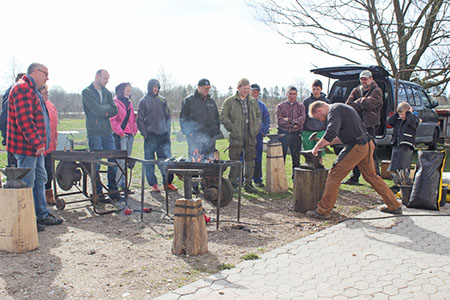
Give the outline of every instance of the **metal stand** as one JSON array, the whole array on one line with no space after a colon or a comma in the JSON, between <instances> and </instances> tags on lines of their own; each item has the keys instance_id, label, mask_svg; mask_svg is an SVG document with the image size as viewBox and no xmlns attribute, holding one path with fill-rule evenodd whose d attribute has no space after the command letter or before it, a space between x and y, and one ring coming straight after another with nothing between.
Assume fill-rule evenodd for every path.
<instances>
[{"instance_id":1,"label":"metal stand","mask_svg":"<svg viewBox=\"0 0 450 300\"><path fill-rule=\"evenodd\" d=\"M127 152L124 150L94 150L90 151L84 150L78 150L74 151L53 151L51 156L52 160L52 166L55 175L53 180L54 194L57 204L57 208L61 210L64 209L66 204L80 203L81 202L90 201L96 214L102 215L119 211L122 209L116 209L99 211L96 207L99 201L99 196L107 196L120 193L119 191L109 191L107 187L100 182L97 182L97 172L96 165L99 164L111 167L117 167L122 173L126 180L125 196L127 197L129 191L128 182L128 175L127 171L130 158L127 156ZM76 184L75 186L79 191L64 193L58 193L57 174L57 170L55 165L55 161L66 162L73 162L77 163L77 168L82 169L82 190ZM66 202L60 197L73 195L76 194L83 194L87 199ZM98 194L96 189L98 184L101 184L107 191L106 193ZM88 194L87 183L87 179L88 175L91 179L92 194ZM123 170L118 161L120 159L125 159L125 167ZM114 161L104 161L101 159L108 159Z\"/></svg>"},{"instance_id":2,"label":"metal stand","mask_svg":"<svg viewBox=\"0 0 450 300\"><path fill-rule=\"evenodd\" d=\"M190 195L192 199L192 176L195 175L195 171L201 170L205 176L205 168L208 168L208 173L216 173L218 178L218 195L216 219L217 220L216 229L219 229L220 221L220 205L222 198L222 175L226 168L239 165L240 174L242 171L242 161L222 161L211 163L198 163L181 161L177 160L173 161L169 158L164 160L154 160L136 159L136 161L142 163L141 195L141 207L142 209L144 204L145 182L145 165L158 165L162 170L166 169L168 174L171 173L182 173L180 172L174 172L173 170L191 171L189 183L189 191L186 190L186 181L185 184L185 197ZM165 176L166 180L165 181L166 215L171 218L169 211L169 202L167 186L168 184L168 176ZM240 222L241 194L242 181L239 182L238 200L237 222ZM217 167L217 173L210 170ZM143 220L143 212L141 212L141 220Z\"/></svg>"}]
</instances>

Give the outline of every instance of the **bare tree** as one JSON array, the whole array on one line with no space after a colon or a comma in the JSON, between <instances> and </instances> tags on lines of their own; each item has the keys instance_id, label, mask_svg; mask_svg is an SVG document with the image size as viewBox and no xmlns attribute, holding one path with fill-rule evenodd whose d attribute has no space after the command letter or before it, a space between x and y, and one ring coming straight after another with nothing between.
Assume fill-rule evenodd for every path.
<instances>
[{"instance_id":1,"label":"bare tree","mask_svg":"<svg viewBox=\"0 0 450 300\"><path fill-rule=\"evenodd\" d=\"M7 64L3 73L4 81L5 81L5 85L9 86L15 83L16 78L19 72L26 72L23 69L23 64L19 62L17 58L14 56L12 56L7 63Z\"/></svg>"},{"instance_id":2,"label":"bare tree","mask_svg":"<svg viewBox=\"0 0 450 300\"><path fill-rule=\"evenodd\" d=\"M450 68L450 17L450 0L296 0L248 0L248 4L255 8L258 19L285 38L289 43L299 45L307 45L316 50L351 63L362 63L351 56L349 50L365 51L369 50L378 65L385 67L394 77L401 69L430 68ZM408 80L414 77L422 76L420 80L424 88L444 85L450 81L449 70L439 71L414 73L408 72L400 73L401 79Z\"/></svg>"},{"instance_id":3,"label":"bare tree","mask_svg":"<svg viewBox=\"0 0 450 300\"><path fill-rule=\"evenodd\" d=\"M163 66L160 66L157 77L158 81L159 80L161 87L160 91L161 95L167 99L169 101L172 95L172 94L176 87L176 83L171 73L166 71L165 70Z\"/></svg>"}]
</instances>

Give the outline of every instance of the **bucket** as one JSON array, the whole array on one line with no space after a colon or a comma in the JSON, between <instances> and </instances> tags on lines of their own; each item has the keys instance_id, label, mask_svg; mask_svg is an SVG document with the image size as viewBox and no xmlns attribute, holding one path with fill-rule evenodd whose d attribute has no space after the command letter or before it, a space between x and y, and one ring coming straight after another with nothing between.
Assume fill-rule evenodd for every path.
<instances>
[{"instance_id":1,"label":"bucket","mask_svg":"<svg viewBox=\"0 0 450 300\"><path fill-rule=\"evenodd\" d=\"M412 189L412 186L410 185L401 185L400 188L401 192L402 204L406 206L408 204L410 197Z\"/></svg>"},{"instance_id":2,"label":"bucket","mask_svg":"<svg viewBox=\"0 0 450 300\"><path fill-rule=\"evenodd\" d=\"M446 203L446 199L448 191L448 187L443 185L442 188L442 192L441 192L442 194L440 203L440 207L444 207Z\"/></svg>"}]
</instances>

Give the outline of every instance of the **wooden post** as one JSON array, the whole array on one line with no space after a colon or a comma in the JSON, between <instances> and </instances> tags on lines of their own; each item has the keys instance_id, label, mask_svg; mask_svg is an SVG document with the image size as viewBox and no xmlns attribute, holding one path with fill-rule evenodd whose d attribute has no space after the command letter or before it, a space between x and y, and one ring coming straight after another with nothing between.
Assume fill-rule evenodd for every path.
<instances>
[{"instance_id":1,"label":"wooden post","mask_svg":"<svg viewBox=\"0 0 450 300\"><path fill-rule=\"evenodd\" d=\"M202 208L202 199L195 200L177 199L175 205L174 216L174 238L173 242L172 253L178 255L184 254L189 255L200 255L208 252L208 239L205 220L204 219Z\"/></svg>"},{"instance_id":2,"label":"wooden post","mask_svg":"<svg viewBox=\"0 0 450 300\"><path fill-rule=\"evenodd\" d=\"M294 168L294 176L293 199L293 210L304 213L308 211L315 210L317 204L321 199L326 182L327 177L328 173L328 169L312 169Z\"/></svg>"},{"instance_id":3,"label":"wooden post","mask_svg":"<svg viewBox=\"0 0 450 300\"><path fill-rule=\"evenodd\" d=\"M0 250L17 253L21 253L37 249L39 245L33 197L31 188L22 188L20 189L0 189Z\"/></svg>"},{"instance_id":4,"label":"wooden post","mask_svg":"<svg viewBox=\"0 0 450 300\"><path fill-rule=\"evenodd\" d=\"M285 166L283 156L281 142L276 142L274 143L268 143L267 148L266 176L266 188L267 192L274 193L281 193L288 192L288 186L287 182Z\"/></svg>"}]
</instances>

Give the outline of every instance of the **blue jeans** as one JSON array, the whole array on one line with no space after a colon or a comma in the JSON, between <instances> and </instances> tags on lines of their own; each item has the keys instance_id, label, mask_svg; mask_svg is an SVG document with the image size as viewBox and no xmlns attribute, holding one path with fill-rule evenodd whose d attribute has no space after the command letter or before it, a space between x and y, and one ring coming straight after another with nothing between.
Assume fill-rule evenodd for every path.
<instances>
[{"instance_id":1,"label":"blue jeans","mask_svg":"<svg viewBox=\"0 0 450 300\"><path fill-rule=\"evenodd\" d=\"M90 150L115 150L115 143L112 134L107 136L96 136L88 135L88 142ZM116 180L117 167L108 167L108 188L110 192L118 190ZM97 176L97 183L96 187L97 193L102 193L102 187L99 172L100 168L100 164L96 164ZM115 159L108 159L109 162L115 162Z\"/></svg>"},{"instance_id":2,"label":"blue jeans","mask_svg":"<svg viewBox=\"0 0 450 300\"><path fill-rule=\"evenodd\" d=\"M126 150L127 152L127 156L131 156L134 138L134 136L132 135L127 135L125 136L120 138L120 150ZM117 172L116 179L116 181L119 187L123 189L126 185L125 181L125 177L123 173L121 172ZM125 166L125 160L120 159L119 163L123 170Z\"/></svg>"},{"instance_id":3,"label":"blue jeans","mask_svg":"<svg viewBox=\"0 0 450 300\"><path fill-rule=\"evenodd\" d=\"M37 219L45 219L48 215L49 211L47 207L45 192L45 185L47 181L47 173L45 169L44 156L30 156L22 154L13 154L17 160L18 166L20 168L31 168L27 175L22 180L32 189L36 216Z\"/></svg>"},{"instance_id":4,"label":"blue jeans","mask_svg":"<svg viewBox=\"0 0 450 300\"><path fill-rule=\"evenodd\" d=\"M171 157L171 144L170 137L169 133L160 135L154 134L149 134L145 140L144 145L144 155L146 160L152 160L156 158L160 159L167 158ZM146 175L147 181L150 186L157 184L157 179L155 175L155 165L146 165ZM173 174L168 175L168 184L171 184L173 180ZM161 172L163 179L163 183L165 184L166 173L162 169Z\"/></svg>"}]
</instances>

